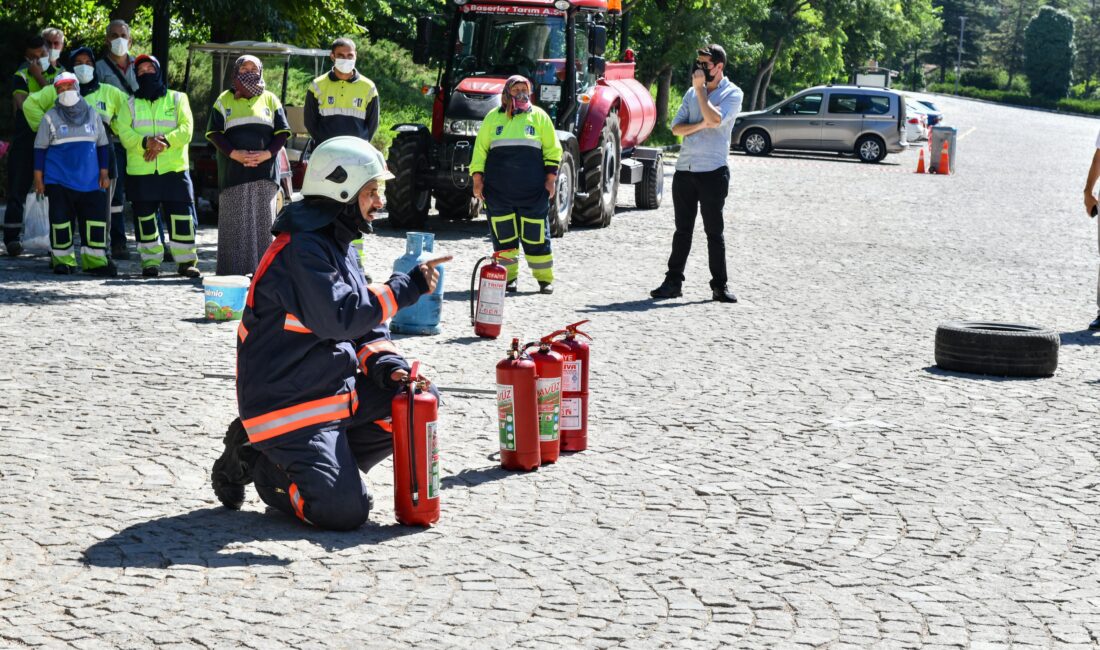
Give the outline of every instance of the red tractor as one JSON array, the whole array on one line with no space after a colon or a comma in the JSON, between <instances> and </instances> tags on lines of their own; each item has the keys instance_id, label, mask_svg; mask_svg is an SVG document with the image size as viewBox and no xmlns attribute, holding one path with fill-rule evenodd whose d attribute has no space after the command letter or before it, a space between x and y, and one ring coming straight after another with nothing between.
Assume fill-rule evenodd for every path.
<instances>
[{"instance_id":1,"label":"red tractor","mask_svg":"<svg viewBox=\"0 0 1100 650\"><path fill-rule=\"evenodd\" d=\"M634 78L635 63L629 51L626 62L608 62L602 57L607 44L608 0L451 0L451 17L436 15L419 17L414 61L425 66L434 60L440 65L439 84L426 90L434 96L431 128L417 124L400 124L389 152L388 165L397 178L386 183L386 196L390 221L397 228L420 228L427 219L432 195L442 219L469 220L479 215L482 203L472 196L469 172L474 138L486 114L500 106L500 97L506 77L521 73L533 82L533 100L553 118L564 152L550 212L551 234L559 238L572 225L606 227L613 217L620 183L633 184L638 208L657 209L663 196L662 150L639 146L653 130L657 111L649 91Z\"/></svg>"}]
</instances>

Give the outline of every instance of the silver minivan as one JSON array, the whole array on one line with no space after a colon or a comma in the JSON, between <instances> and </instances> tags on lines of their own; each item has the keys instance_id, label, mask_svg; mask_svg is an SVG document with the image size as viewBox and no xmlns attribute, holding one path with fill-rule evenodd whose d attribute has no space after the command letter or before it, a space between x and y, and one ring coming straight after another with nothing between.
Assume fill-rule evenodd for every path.
<instances>
[{"instance_id":1,"label":"silver minivan","mask_svg":"<svg viewBox=\"0 0 1100 650\"><path fill-rule=\"evenodd\" d=\"M900 93L888 89L853 86L830 86L810 88L762 111L743 113L736 118L731 144L735 148L740 148L750 155L766 155L774 149L824 151L854 153L862 162L879 163L887 154L904 151L907 146L905 131L905 99Z\"/></svg>"}]
</instances>

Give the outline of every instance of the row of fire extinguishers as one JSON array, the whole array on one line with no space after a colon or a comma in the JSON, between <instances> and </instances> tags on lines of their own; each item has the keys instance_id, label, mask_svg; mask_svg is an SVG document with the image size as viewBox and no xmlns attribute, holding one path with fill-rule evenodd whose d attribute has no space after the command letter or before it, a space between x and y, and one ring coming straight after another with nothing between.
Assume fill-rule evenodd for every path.
<instances>
[{"instance_id":1,"label":"row of fire extinguishers","mask_svg":"<svg viewBox=\"0 0 1100 650\"><path fill-rule=\"evenodd\" d=\"M505 358L496 365L498 420L501 465L504 469L529 471L557 460L561 451L581 451L587 448L588 392L590 345L578 337L592 338L578 329L589 320L571 324L535 342L522 345L514 338ZM430 526L439 520L441 483L438 430L438 401L425 380L419 377L419 362L413 362L403 390L394 397L391 405L392 417L395 517L400 524L412 526ZM499 263L500 251L475 263L471 289L471 317L476 335L496 339L501 333L507 273ZM481 282L475 295L473 289L479 277ZM491 263L478 270L482 262L491 259Z\"/></svg>"},{"instance_id":2,"label":"row of fire extinguishers","mask_svg":"<svg viewBox=\"0 0 1100 650\"><path fill-rule=\"evenodd\" d=\"M529 471L557 460L561 451L584 451L587 447L590 346L581 337L592 338L579 329L587 320L569 325L544 337L540 341L521 345L518 338L513 338L506 357L496 365L496 389L501 466L505 469ZM437 398L428 389L426 381L419 377L419 362L414 360L403 390L392 399L392 418L395 516L399 523L412 526L429 526L439 520L441 479L439 451Z\"/></svg>"}]
</instances>

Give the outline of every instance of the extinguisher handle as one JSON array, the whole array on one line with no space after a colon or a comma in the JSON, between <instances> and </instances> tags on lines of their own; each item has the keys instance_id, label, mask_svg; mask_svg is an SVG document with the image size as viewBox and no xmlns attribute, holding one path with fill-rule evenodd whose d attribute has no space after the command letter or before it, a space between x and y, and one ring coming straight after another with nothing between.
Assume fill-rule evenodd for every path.
<instances>
[{"instance_id":1,"label":"extinguisher handle","mask_svg":"<svg viewBox=\"0 0 1100 650\"><path fill-rule=\"evenodd\" d=\"M409 372L408 379L409 383L415 383L419 378L419 372L420 360L414 360L411 365L411 368Z\"/></svg>"},{"instance_id":2,"label":"extinguisher handle","mask_svg":"<svg viewBox=\"0 0 1100 650\"><path fill-rule=\"evenodd\" d=\"M476 311L476 298L475 289L477 284L477 280L479 276L479 268L484 261L496 258L496 252L492 257L486 256L479 259L475 264L471 278L470 293L470 319L471 325L476 323L475 309Z\"/></svg>"}]
</instances>

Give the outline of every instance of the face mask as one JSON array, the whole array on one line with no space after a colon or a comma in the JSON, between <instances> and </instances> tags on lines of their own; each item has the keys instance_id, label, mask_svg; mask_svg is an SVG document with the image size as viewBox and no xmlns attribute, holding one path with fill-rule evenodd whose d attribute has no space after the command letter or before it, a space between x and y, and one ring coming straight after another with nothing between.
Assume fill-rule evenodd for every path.
<instances>
[{"instance_id":1,"label":"face mask","mask_svg":"<svg viewBox=\"0 0 1100 650\"><path fill-rule=\"evenodd\" d=\"M50 66L50 61L48 55L37 59L36 62L41 69L44 70L48 69Z\"/></svg>"},{"instance_id":2,"label":"face mask","mask_svg":"<svg viewBox=\"0 0 1100 650\"><path fill-rule=\"evenodd\" d=\"M513 109L516 111L525 111L529 109L531 105L530 102L530 93L520 93L520 94L512 98Z\"/></svg>"},{"instance_id":3,"label":"face mask","mask_svg":"<svg viewBox=\"0 0 1100 650\"><path fill-rule=\"evenodd\" d=\"M112 53L116 56L122 56L127 54L129 45L128 39L122 38L116 38L110 42L110 48Z\"/></svg>"},{"instance_id":4,"label":"face mask","mask_svg":"<svg viewBox=\"0 0 1100 650\"><path fill-rule=\"evenodd\" d=\"M701 70L704 72L705 80L708 83L712 82L714 78L713 67L709 69L704 68L704 64L703 64L698 61L694 61L692 67L692 74L696 70Z\"/></svg>"},{"instance_id":5,"label":"face mask","mask_svg":"<svg viewBox=\"0 0 1100 650\"><path fill-rule=\"evenodd\" d=\"M335 59L335 67L337 71L343 74L347 74L351 72L355 69L355 59Z\"/></svg>"},{"instance_id":6,"label":"face mask","mask_svg":"<svg viewBox=\"0 0 1100 650\"><path fill-rule=\"evenodd\" d=\"M69 107L76 105L81 100L78 91L73 90L69 90L60 93L58 96L58 101L62 106Z\"/></svg>"},{"instance_id":7,"label":"face mask","mask_svg":"<svg viewBox=\"0 0 1100 650\"><path fill-rule=\"evenodd\" d=\"M74 72L80 84L86 84L92 82L94 75L94 67L89 65L82 65L84 64L74 66Z\"/></svg>"},{"instance_id":8,"label":"face mask","mask_svg":"<svg viewBox=\"0 0 1100 650\"><path fill-rule=\"evenodd\" d=\"M60 57L62 50L60 49L52 49L52 47L49 51L49 59L52 61L56 61Z\"/></svg>"}]
</instances>

